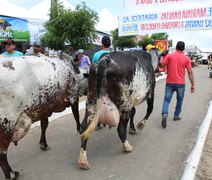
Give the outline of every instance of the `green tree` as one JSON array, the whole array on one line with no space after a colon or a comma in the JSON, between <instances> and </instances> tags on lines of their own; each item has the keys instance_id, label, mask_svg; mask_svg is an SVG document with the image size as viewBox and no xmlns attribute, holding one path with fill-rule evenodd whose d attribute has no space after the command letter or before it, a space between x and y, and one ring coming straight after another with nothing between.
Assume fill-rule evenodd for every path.
<instances>
[{"instance_id":1,"label":"green tree","mask_svg":"<svg viewBox=\"0 0 212 180\"><path fill-rule=\"evenodd\" d=\"M169 35L166 33L154 33L156 34L152 34L151 36L148 35L144 36L144 37L140 42L139 40L138 45L143 47L145 48L148 44L152 44L152 46L155 42L155 40L168 40L168 43L169 41L169 47L171 47L173 43L172 40L169 40L168 39Z\"/></svg>"},{"instance_id":2,"label":"green tree","mask_svg":"<svg viewBox=\"0 0 212 180\"><path fill-rule=\"evenodd\" d=\"M119 37L118 34L118 28L117 28L111 32L113 37L113 44L115 48L118 47L119 47L123 52L124 48L128 48L135 47L137 46L135 38L136 40L136 37L134 36L127 36Z\"/></svg>"},{"instance_id":3,"label":"green tree","mask_svg":"<svg viewBox=\"0 0 212 180\"><path fill-rule=\"evenodd\" d=\"M138 46L143 47L144 51L145 49L145 47L149 44L154 44L154 40L152 39L150 39L152 38L148 36L150 35L145 35L143 39L138 42Z\"/></svg>"},{"instance_id":4,"label":"green tree","mask_svg":"<svg viewBox=\"0 0 212 180\"><path fill-rule=\"evenodd\" d=\"M65 9L63 5L59 3L51 8L50 18L44 25L48 32L43 36L41 40L43 44L53 49L58 50L68 50L69 53L73 53L75 51L80 48L87 49L91 48L93 40L96 38L96 31L95 26L99 20L98 14L94 11L87 7L83 1L82 5L77 5L74 11L68 10L70 9Z\"/></svg>"}]
</instances>

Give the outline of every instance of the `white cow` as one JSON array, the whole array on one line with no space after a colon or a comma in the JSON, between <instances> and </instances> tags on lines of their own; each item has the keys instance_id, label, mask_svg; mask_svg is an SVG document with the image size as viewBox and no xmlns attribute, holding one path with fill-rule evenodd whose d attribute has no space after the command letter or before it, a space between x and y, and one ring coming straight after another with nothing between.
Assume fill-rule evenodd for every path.
<instances>
[{"instance_id":1,"label":"white cow","mask_svg":"<svg viewBox=\"0 0 212 180\"><path fill-rule=\"evenodd\" d=\"M48 117L54 112L62 112L66 107L71 106L76 118L77 125L77 129L80 130L78 106L79 75L78 77L79 70L72 62L71 57L63 54L59 57L52 58L44 57L13 57L15 58L0 56L0 165L5 175L5 178L12 179L18 179L19 173L12 170L7 160L7 150L11 141L16 144L21 138L25 136L29 129L31 124L39 120L44 120L48 122ZM41 139L41 143L45 143L45 133Z\"/></svg>"}]
</instances>

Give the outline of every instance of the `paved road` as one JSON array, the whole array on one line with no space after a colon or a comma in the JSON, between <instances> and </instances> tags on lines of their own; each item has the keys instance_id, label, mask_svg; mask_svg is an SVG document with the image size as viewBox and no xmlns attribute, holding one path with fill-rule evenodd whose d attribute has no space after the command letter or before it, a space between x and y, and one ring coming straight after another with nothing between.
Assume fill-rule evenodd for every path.
<instances>
[{"instance_id":1,"label":"paved road","mask_svg":"<svg viewBox=\"0 0 212 180\"><path fill-rule=\"evenodd\" d=\"M38 143L40 131L39 127L30 130L26 137L21 140L16 148L12 143L8 153L9 161L13 169L20 171L23 175L22 180L79 180L83 179L92 180L127 180L131 179L138 180L174 180L178 179L182 176L186 160L192 149L198 133L198 130L207 110L209 103L212 98L212 79L208 78L207 66L199 66L194 69L196 84L196 93L190 94L189 90L190 86L187 85L182 115L183 119L177 123L172 120L172 115L174 110L175 96L170 107L170 116L168 120L168 124L167 129L162 129L160 125L161 119L161 108L164 92L165 81L163 80L157 82L155 97L155 103L154 110L144 130L133 136L129 134L128 139L134 148L134 152L127 154L122 151L122 145L119 139L115 128L111 129L105 128L100 131L96 131L88 143L88 159L92 166L89 171L80 170L77 163L80 147L80 140L75 129L75 123L71 114L55 121L50 124L47 134L48 143L51 148L49 151L43 152L39 149ZM138 107L135 119L136 123L143 117L146 111L146 102ZM0 179L4 179L3 174L0 170Z\"/></svg>"}]
</instances>

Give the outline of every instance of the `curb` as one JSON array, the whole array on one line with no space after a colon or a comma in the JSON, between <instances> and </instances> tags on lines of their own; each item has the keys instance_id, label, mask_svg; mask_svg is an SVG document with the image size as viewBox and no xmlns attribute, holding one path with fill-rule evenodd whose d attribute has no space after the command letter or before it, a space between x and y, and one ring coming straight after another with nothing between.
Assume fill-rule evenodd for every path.
<instances>
[{"instance_id":1,"label":"curb","mask_svg":"<svg viewBox=\"0 0 212 180\"><path fill-rule=\"evenodd\" d=\"M211 123L212 115L212 102L211 100L209 107L207 111L207 113L199 130L199 132L196 143L193 149L186 162L187 162L186 169L185 167L184 173L181 179L182 180L194 180L195 176L200 160L201 156L204 146L205 142L208 132Z\"/></svg>"},{"instance_id":2,"label":"curb","mask_svg":"<svg viewBox=\"0 0 212 180\"><path fill-rule=\"evenodd\" d=\"M66 108L63 112L57 113L53 113L52 116L51 116L48 118L49 122L55 121L57 119L67 115L72 114L72 110L70 106L69 108ZM85 101L81 102L79 104L79 111L85 109ZM40 121L38 121L36 122L31 125L31 129L36 127L39 126L40 126Z\"/></svg>"}]
</instances>

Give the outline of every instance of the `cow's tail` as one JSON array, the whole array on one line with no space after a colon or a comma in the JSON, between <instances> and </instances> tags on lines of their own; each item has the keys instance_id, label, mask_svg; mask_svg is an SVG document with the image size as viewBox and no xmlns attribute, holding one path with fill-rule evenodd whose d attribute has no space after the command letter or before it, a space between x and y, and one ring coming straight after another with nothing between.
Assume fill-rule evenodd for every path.
<instances>
[{"instance_id":1,"label":"cow's tail","mask_svg":"<svg viewBox=\"0 0 212 180\"><path fill-rule=\"evenodd\" d=\"M97 83L96 87L97 93L97 101L95 109L95 113L94 117L92 121L86 130L82 135L81 133L81 137L84 141L85 140L89 139L92 134L95 130L99 121L100 111L100 105L101 107L100 100L100 96L107 92L106 91L106 74L108 67L110 64L111 60L109 56L107 55L101 59L101 60L98 65L98 68L96 76Z\"/></svg>"},{"instance_id":2,"label":"cow's tail","mask_svg":"<svg viewBox=\"0 0 212 180\"><path fill-rule=\"evenodd\" d=\"M81 138L84 140L88 140L95 130L99 121L99 113L100 111L99 100L97 100L96 108L96 112L92 121L89 125L85 132L81 134Z\"/></svg>"}]
</instances>

